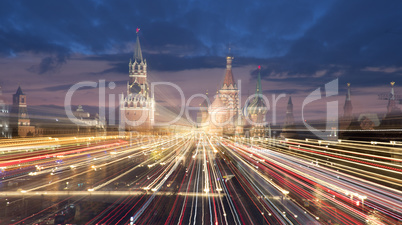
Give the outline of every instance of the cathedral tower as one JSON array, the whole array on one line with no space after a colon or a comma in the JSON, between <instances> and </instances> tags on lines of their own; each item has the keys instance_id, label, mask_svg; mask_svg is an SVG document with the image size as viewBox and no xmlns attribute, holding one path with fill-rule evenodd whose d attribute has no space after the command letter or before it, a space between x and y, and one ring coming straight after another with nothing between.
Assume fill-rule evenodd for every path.
<instances>
[{"instance_id":1,"label":"cathedral tower","mask_svg":"<svg viewBox=\"0 0 402 225\"><path fill-rule=\"evenodd\" d=\"M234 58L231 56L226 56L226 70L224 78L223 83L219 92L219 96L222 102L227 108L227 119L231 121L227 124L225 129L227 133L235 133L235 123L238 118L237 117L241 115L240 110L239 95L239 91L234 79L232 71L232 62Z\"/></svg>"}]
</instances>

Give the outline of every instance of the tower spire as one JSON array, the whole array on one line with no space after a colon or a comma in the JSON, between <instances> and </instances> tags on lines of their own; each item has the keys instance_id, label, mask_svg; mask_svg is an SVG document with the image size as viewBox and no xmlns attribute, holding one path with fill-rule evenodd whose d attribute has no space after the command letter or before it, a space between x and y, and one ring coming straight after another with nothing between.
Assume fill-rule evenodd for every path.
<instances>
[{"instance_id":1,"label":"tower spire","mask_svg":"<svg viewBox=\"0 0 402 225\"><path fill-rule=\"evenodd\" d=\"M346 100L349 101L351 100L350 86L350 83L347 83L348 88Z\"/></svg>"},{"instance_id":2,"label":"tower spire","mask_svg":"<svg viewBox=\"0 0 402 225\"><path fill-rule=\"evenodd\" d=\"M140 44L139 37L139 30L141 29L137 28L136 31L137 36L135 49L134 52L134 60L138 62L142 62L143 60L143 58Z\"/></svg>"},{"instance_id":3,"label":"tower spire","mask_svg":"<svg viewBox=\"0 0 402 225\"><path fill-rule=\"evenodd\" d=\"M391 100L395 100L394 86L395 82L390 82L391 86L390 98Z\"/></svg>"},{"instance_id":4,"label":"tower spire","mask_svg":"<svg viewBox=\"0 0 402 225\"><path fill-rule=\"evenodd\" d=\"M256 85L256 96L257 94L259 98L260 97L262 96L261 79L261 75L260 74L261 68L260 64L258 67L258 68L257 84Z\"/></svg>"},{"instance_id":5,"label":"tower spire","mask_svg":"<svg viewBox=\"0 0 402 225\"><path fill-rule=\"evenodd\" d=\"M16 90L16 95L24 95L23 91L22 90L20 85L19 84L17 91Z\"/></svg>"},{"instance_id":6,"label":"tower spire","mask_svg":"<svg viewBox=\"0 0 402 225\"><path fill-rule=\"evenodd\" d=\"M233 57L229 55L226 58L227 62L226 67L226 73L224 79L223 86L227 85L226 86L226 88L228 88L232 85L233 86L231 87L236 89L234 80L232 72L232 63Z\"/></svg>"}]
</instances>

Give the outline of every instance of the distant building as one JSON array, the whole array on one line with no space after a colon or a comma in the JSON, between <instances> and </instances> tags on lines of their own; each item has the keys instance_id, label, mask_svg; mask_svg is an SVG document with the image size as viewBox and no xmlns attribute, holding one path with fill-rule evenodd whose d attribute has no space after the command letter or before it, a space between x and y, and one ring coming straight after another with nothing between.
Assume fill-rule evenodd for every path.
<instances>
[{"instance_id":1,"label":"distant building","mask_svg":"<svg viewBox=\"0 0 402 225\"><path fill-rule=\"evenodd\" d=\"M10 113L7 103L3 97L1 86L0 89L0 138L11 138L11 128L9 123Z\"/></svg>"},{"instance_id":2,"label":"distant building","mask_svg":"<svg viewBox=\"0 0 402 225\"><path fill-rule=\"evenodd\" d=\"M73 121L77 126L77 133L79 133L98 132L100 134L104 134L106 131L106 122L105 118L100 118L98 114L91 115L89 112L84 111L83 107L80 104L75 112L72 112L77 119Z\"/></svg>"},{"instance_id":3,"label":"distant building","mask_svg":"<svg viewBox=\"0 0 402 225\"><path fill-rule=\"evenodd\" d=\"M340 120L340 134L342 139L349 139L365 141L371 141L376 140L381 141L402 140L402 134L401 130L402 126L402 111L396 106L400 99L397 99L394 90L394 86L395 82L391 82L391 89L386 98L379 98L382 99L387 99L388 101L384 116L376 113L363 113L356 117L352 117L352 108L350 90L350 85L348 85L348 92L346 98L344 110L344 116Z\"/></svg>"},{"instance_id":4,"label":"distant building","mask_svg":"<svg viewBox=\"0 0 402 225\"><path fill-rule=\"evenodd\" d=\"M127 92L126 96L122 95L119 106L120 112L120 128L124 128L126 130L151 130L154 123L155 102L153 97L149 94L149 86L147 80L147 64L146 59L143 59L139 38L137 28L137 36L136 45L133 58L134 63L130 58L129 67L129 80L127 84Z\"/></svg>"},{"instance_id":5,"label":"distant building","mask_svg":"<svg viewBox=\"0 0 402 225\"><path fill-rule=\"evenodd\" d=\"M397 103L400 101L395 96L394 88L395 82L391 82L391 89L387 106L387 112L383 118L382 117L381 123L379 127L379 129L386 129L391 130L402 129L402 113L401 108L397 107ZM402 135L401 137L402 132L392 132L392 134L390 133L389 132L390 138L394 139L399 138L397 139L402 140Z\"/></svg>"},{"instance_id":6,"label":"distant building","mask_svg":"<svg viewBox=\"0 0 402 225\"><path fill-rule=\"evenodd\" d=\"M10 124L12 127L12 136L15 137L25 137L34 136L35 134L35 127L31 125L30 120L28 113L27 106L27 97L23 92L20 86L19 86L16 92L17 93L13 95L13 104L11 114Z\"/></svg>"}]
</instances>

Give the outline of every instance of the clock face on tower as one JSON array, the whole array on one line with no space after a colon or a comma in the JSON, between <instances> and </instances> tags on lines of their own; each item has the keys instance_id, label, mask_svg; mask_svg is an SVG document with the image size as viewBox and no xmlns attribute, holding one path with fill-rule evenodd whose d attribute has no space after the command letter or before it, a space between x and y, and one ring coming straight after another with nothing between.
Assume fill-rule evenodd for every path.
<instances>
[{"instance_id":1,"label":"clock face on tower","mask_svg":"<svg viewBox=\"0 0 402 225\"><path fill-rule=\"evenodd\" d=\"M141 89L140 85L137 83L133 83L135 84L131 85L130 89L130 93L136 94L140 93Z\"/></svg>"}]
</instances>

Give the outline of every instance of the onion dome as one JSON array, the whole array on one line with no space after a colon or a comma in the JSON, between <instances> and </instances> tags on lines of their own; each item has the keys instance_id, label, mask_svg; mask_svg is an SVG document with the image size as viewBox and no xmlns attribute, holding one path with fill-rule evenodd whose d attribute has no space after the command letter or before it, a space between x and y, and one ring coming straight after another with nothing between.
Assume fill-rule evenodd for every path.
<instances>
[{"instance_id":1,"label":"onion dome","mask_svg":"<svg viewBox=\"0 0 402 225\"><path fill-rule=\"evenodd\" d=\"M247 110L249 115L256 114L266 114L268 110L264 101L262 97L258 96L253 99L253 100L249 105Z\"/></svg>"}]
</instances>

